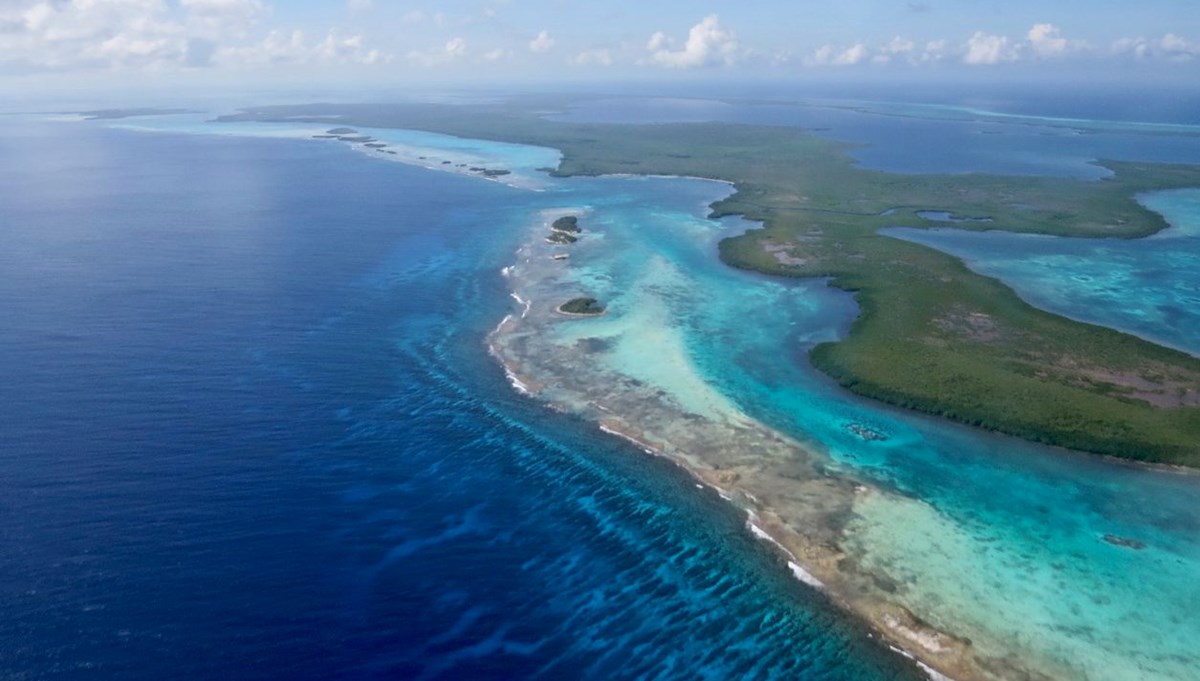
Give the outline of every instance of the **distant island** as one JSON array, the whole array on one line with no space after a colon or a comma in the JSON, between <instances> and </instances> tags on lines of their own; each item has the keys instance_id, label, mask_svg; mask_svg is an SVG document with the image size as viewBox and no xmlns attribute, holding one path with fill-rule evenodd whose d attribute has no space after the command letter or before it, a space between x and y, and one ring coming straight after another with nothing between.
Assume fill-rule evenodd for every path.
<instances>
[{"instance_id":1,"label":"distant island","mask_svg":"<svg viewBox=\"0 0 1200 681\"><path fill-rule=\"evenodd\" d=\"M560 245L567 245L572 244L578 241L577 235L583 232L578 223L578 217L573 215L556 218L550 225L550 233L545 239L546 242Z\"/></svg>"},{"instance_id":2,"label":"distant island","mask_svg":"<svg viewBox=\"0 0 1200 681\"><path fill-rule=\"evenodd\" d=\"M556 231L575 234L581 233L582 229L578 224L578 217L573 215L560 217L552 222L551 229Z\"/></svg>"},{"instance_id":3,"label":"distant island","mask_svg":"<svg viewBox=\"0 0 1200 681\"><path fill-rule=\"evenodd\" d=\"M575 297L560 305L557 309L560 313L575 315L594 316L604 314L606 309L597 299L590 297Z\"/></svg>"},{"instance_id":4,"label":"distant island","mask_svg":"<svg viewBox=\"0 0 1200 681\"><path fill-rule=\"evenodd\" d=\"M180 108L161 108L147 107L145 108L125 108L103 109L75 112L89 120L113 120L131 117L148 116L156 116L186 114L196 114L204 112L196 110Z\"/></svg>"}]
</instances>

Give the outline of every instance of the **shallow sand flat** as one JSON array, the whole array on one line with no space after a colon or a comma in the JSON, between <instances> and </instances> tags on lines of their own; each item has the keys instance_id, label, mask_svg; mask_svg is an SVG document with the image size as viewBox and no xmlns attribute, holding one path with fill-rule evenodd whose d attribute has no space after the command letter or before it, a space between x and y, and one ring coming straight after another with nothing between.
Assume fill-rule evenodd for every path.
<instances>
[{"instance_id":1,"label":"shallow sand flat","mask_svg":"<svg viewBox=\"0 0 1200 681\"><path fill-rule=\"evenodd\" d=\"M694 284L670 259L649 254L635 274L619 275L589 265L590 249L611 249L601 233L575 247L571 261L553 260L555 248L540 242L541 226L533 230L506 274L514 292L530 304L526 315L514 314L491 338L493 352L532 393L556 408L575 413L649 451L669 457L746 510L752 523L790 555L803 582L819 582L832 598L870 622L892 642L954 679L1088 679L1188 678L1191 659L1173 659L1156 651L1140 655L1135 642L1153 635L1160 623L1138 611L1139 601L1103 603L1121 573L1121 560L1145 561L1154 555L1101 545L1116 551L1111 579L1092 564L1077 569L1055 562L1063 553L1096 551L1099 530L1079 533L1079 547L1057 547L1043 555L1023 555L1025 543L989 538L987 526L969 527L903 492L866 481L850 467L835 462L823 446L799 442L755 420L704 379L674 315L687 306L672 303ZM564 295L595 293L609 304L609 315L593 318L567 318L552 312ZM1104 632L1087 631L1087 619L1098 614L1109 619ZM1111 637L1126 626L1138 632L1126 642ZM878 447L913 446L900 436ZM1165 650L1187 650L1186 641L1164 644ZM1078 621L1064 621L1063 608L1079 612ZM1014 532L1038 532L1032 527L1008 528Z\"/></svg>"},{"instance_id":2,"label":"shallow sand flat","mask_svg":"<svg viewBox=\"0 0 1200 681\"><path fill-rule=\"evenodd\" d=\"M754 524L789 551L802 569L824 585L830 595L866 617L898 644L915 652L921 658L959 679L1004 678L983 674L964 653L963 643L917 623L903 609L890 605L877 585L879 575L847 571L843 545L845 528L864 489L858 482L825 474L819 457L803 445L745 416L732 402L705 384L690 364L681 342L665 328L666 317L648 300L639 300L635 313L574 320L553 314L568 264L548 257L552 249L535 236L518 252L518 263L506 271L516 295L533 302L524 318L514 314L492 336L492 350L521 384L556 407L595 421L606 430L634 441L650 451L670 457L752 513ZM640 346L644 356L624 365Z\"/></svg>"}]
</instances>

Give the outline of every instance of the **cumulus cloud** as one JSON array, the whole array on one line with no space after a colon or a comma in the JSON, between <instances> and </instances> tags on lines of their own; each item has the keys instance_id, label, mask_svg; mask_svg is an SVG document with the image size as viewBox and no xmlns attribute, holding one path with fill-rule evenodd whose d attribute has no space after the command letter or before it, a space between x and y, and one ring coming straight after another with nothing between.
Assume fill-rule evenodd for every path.
<instances>
[{"instance_id":1,"label":"cumulus cloud","mask_svg":"<svg viewBox=\"0 0 1200 681\"><path fill-rule=\"evenodd\" d=\"M1061 36L1060 29L1047 22L1033 25L1027 34L1027 38L1034 54L1040 57L1053 57L1063 55L1068 49L1069 45L1067 40Z\"/></svg>"},{"instance_id":2,"label":"cumulus cloud","mask_svg":"<svg viewBox=\"0 0 1200 681\"><path fill-rule=\"evenodd\" d=\"M706 17L690 29L687 39L682 48L677 50L672 49L673 43L664 33L658 32L651 36L647 46L652 53L651 59L652 63L672 68L692 68L734 63L737 57L738 43L733 31L722 27L716 14Z\"/></svg>"},{"instance_id":3,"label":"cumulus cloud","mask_svg":"<svg viewBox=\"0 0 1200 681\"><path fill-rule=\"evenodd\" d=\"M321 39L309 41L302 30L272 30L261 41L248 45L227 47L216 50L212 58L213 62L219 65L240 66L305 65L334 64L358 64L365 65L385 63L391 60L391 56L378 50L366 49L360 35L344 36L332 29Z\"/></svg>"},{"instance_id":4,"label":"cumulus cloud","mask_svg":"<svg viewBox=\"0 0 1200 681\"><path fill-rule=\"evenodd\" d=\"M1189 61L1200 54L1200 45L1173 34L1168 33L1159 42L1159 48L1161 49L1163 56L1176 61Z\"/></svg>"},{"instance_id":5,"label":"cumulus cloud","mask_svg":"<svg viewBox=\"0 0 1200 681\"><path fill-rule=\"evenodd\" d=\"M1143 37L1131 38L1125 38L1115 41L1112 46L1112 52L1117 55L1140 60L1157 58L1175 62L1187 62L1200 57L1200 44L1190 41L1171 32L1158 39L1147 39Z\"/></svg>"},{"instance_id":6,"label":"cumulus cloud","mask_svg":"<svg viewBox=\"0 0 1200 681\"><path fill-rule=\"evenodd\" d=\"M252 37L260 22L271 13L264 0L124 0L0 0L0 25L8 29L0 33L0 66L9 72L68 71L107 69L165 69L278 64L283 63L379 63L388 59L384 53L364 47L361 36L342 36L333 31L315 41L305 41L303 32L275 30Z\"/></svg>"},{"instance_id":7,"label":"cumulus cloud","mask_svg":"<svg viewBox=\"0 0 1200 681\"><path fill-rule=\"evenodd\" d=\"M848 45L824 45L814 50L802 59L808 67L846 67L864 65L880 66L899 64L917 66L954 60L974 67L1025 61L1089 57L1093 59L1120 57L1128 59L1154 59L1164 62L1189 62L1200 58L1200 43L1169 33L1157 39L1127 38L1114 42L1108 51L1096 49L1084 41L1066 38L1057 26L1047 23L1036 23L1021 37L1015 38L978 31L963 43L953 43L941 38L920 43L899 35L882 44L855 43ZM660 33L652 35L649 46L671 46L670 37ZM775 63L786 63L790 57L776 58Z\"/></svg>"},{"instance_id":8,"label":"cumulus cloud","mask_svg":"<svg viewBox=\"0 0 1200 681\"><path fill-rule=\"evenodd\" d=\"M948 42L945 40L933 40L926 43L921 51L916 57L916 61L923 63L932 63L944 60L947 56L949 51Z\"/></svg>"},{"instance_id":9,"label":"cumulus cloud","mask_svg":"<svg viewBox=\"0 0 1200 681\"><path fill-rule=\"evenodd\" d=\"M962 59L964 63L972 65L989 65L1014 61L1019 58L1019 48L1011 43L1008 37L989 34L979 30L966 42L966 51Z\"/></svg>"},{"instance_id":10,"label":"cumulus cloud","mask_svg":"<svg viewBox=\"0 0 1200 681\"><path fill-rule=\"evenodd\" d=\"M501 48L497 48L487 52L482 55L482 59L487 62L494 62L502 60L510 56L510 51Z\"/></svg>"},{"instance_id":11,"label":"cumulus cloud","mask_svg":"<svg viewBox=\"0 0 1200 681\"><path fill-rule=\"evenodd\" d=\"M548 51L554 46L555 41L546 30L541 30L535 38L528 45L530 51L539 53Z\"/></svg>"},{"instance_id":12,"label":"cumulus cloud","mask_svg":"<svg viewBox=\"0 0 1200 681\"><path fill-rule=\"evenodd\" d=\"M815 51L807 62L812 65L825 66L852 66L865 62L870 52L865 44L859 43L844 49L840 49L831 45L822 46Z\"/></svg>"},{"instance_id":13,"label":"cumulus cloud","mask_svg":"<svg viewBox=\"0 0 1200 681\"><path fill-rule=\"evenodd\" d=\"M424 51L410 51L407 59L414 64L425 67L438 66L459 60L468 54L468 43L463 37L454 37L447 41L441 48Z\"/></svg>"},{"instance_id":14,"label":"cumulus cloud","mask_svg":"<svg viewBox=\"0 0 1200 681\"><path fill-rule=\"evenodd\" d=\"M0 62L26 70L58 70L126 66L148 66L160 62L181 59L185 48L185 31L181 22L171 20L168 6L161 0L16 0L0 4L0 21L7 29L0 37Z\"/></svg>"},{"instance_id":15,"label":"cumulus cloud","mask_svg":"<svg viewBox=\"0 0 1200 681\"><path fill-rule=\"evenodd\" d=\"M607 49L588 49L580 52L571 59L572 63L578 65L585 65L608 66L612 65L613 59L611 52Z\"/></svg>"}]
</instances>

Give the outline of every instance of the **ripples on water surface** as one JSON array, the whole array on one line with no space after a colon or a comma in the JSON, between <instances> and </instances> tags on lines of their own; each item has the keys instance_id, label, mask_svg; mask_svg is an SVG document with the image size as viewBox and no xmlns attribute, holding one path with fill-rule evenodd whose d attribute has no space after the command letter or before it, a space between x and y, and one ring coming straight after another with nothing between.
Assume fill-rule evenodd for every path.
<instances>
[{"instance_id":1,"label":"ripples on water surface","mask_svg":"<svg viewBox=\"0 0 1200 681\"><path fill-rule=\"evenodd\" d=\"M743 529L743 519L677 471L514 394L481 341L510 303L498 271L526 223L530 192L371 160L333 144L130 133L85 126L10 124L0 134L0 401L0 676L19 679L640 678L916 679L918 675L793 580Z\"/></svg>"}]
</instances>

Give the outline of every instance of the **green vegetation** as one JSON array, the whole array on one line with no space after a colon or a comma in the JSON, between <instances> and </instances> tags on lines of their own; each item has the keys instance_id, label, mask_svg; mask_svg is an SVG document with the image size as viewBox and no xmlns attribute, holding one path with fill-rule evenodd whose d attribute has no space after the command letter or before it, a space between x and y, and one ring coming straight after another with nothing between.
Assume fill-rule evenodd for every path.
<instances>
[{"instance_id":1,"label":"green vegetation","mask_svg":"<svg viewBox=\"0 0 1200 681\"><path fill-rule=\"evenodd\" d=\"M568 301L559 306L558 310L563 313L579 315L599 315L605 313L605 308L595 298L587 297L577 297Z\"/></svg>"},{"instance_id":2,"label":"green vegetation","mask_svg":"<svg viewBox=\"0 0 1200 681\"><path fill-rule=\"evenodd\" d=\"M561 217L552 222L551 229L556 231L577 234L582 232L582 228L578 224L578 217L573 215Z\"/></svg>"},{"instance_id":3,"label":"green vegetation","mask_svg":"<svg viewBox=\"0 0 1200 681\"><path fill-rule=\"evenodd\" d=\"M551 231L545 240L550 243L562 245L567 245L575 243L578 239L576 237L561 231Z\"/></svg>"},{"instance_id":4,"label":"green vegetation","mask_svg":"<svg viewBox=\"0 0 1200 681\"><path fill-rule=\"evenodd\" d=\"M340 114L362 126L399 127L557 148L564 153L557 175L628 173L701 176L735 182L736 192L713 206L714 216L740 214L765 226L721 243L720 258L733 266L783 276L829 278L830 284L854 293L862 311L845 341L818 346L812 353L813 364L852 391L890 403L1043 442L1139 460L1200 466L1200 359L1108 329L1076 322L1031 308L1000 282L972 273L955 257L876 233L883 226L929 227L917 212L935 209L992 221L955 223L959 229L996 229L1067 236L1132 238L1149 235L1167 226L1161 217L1135 202L1142 191L1200 186L1200 167L1101 161L1114 175L1102 181L975 175L897 175L857 167L846 153L847 145L809 137L796 129L724 124L616 125L548 122L528 112L548 105L535 101L527 109L516 106L470 107L439 106L321 105L256 109L231 118L243 121Z\"/></svg>"}]
</instances>

